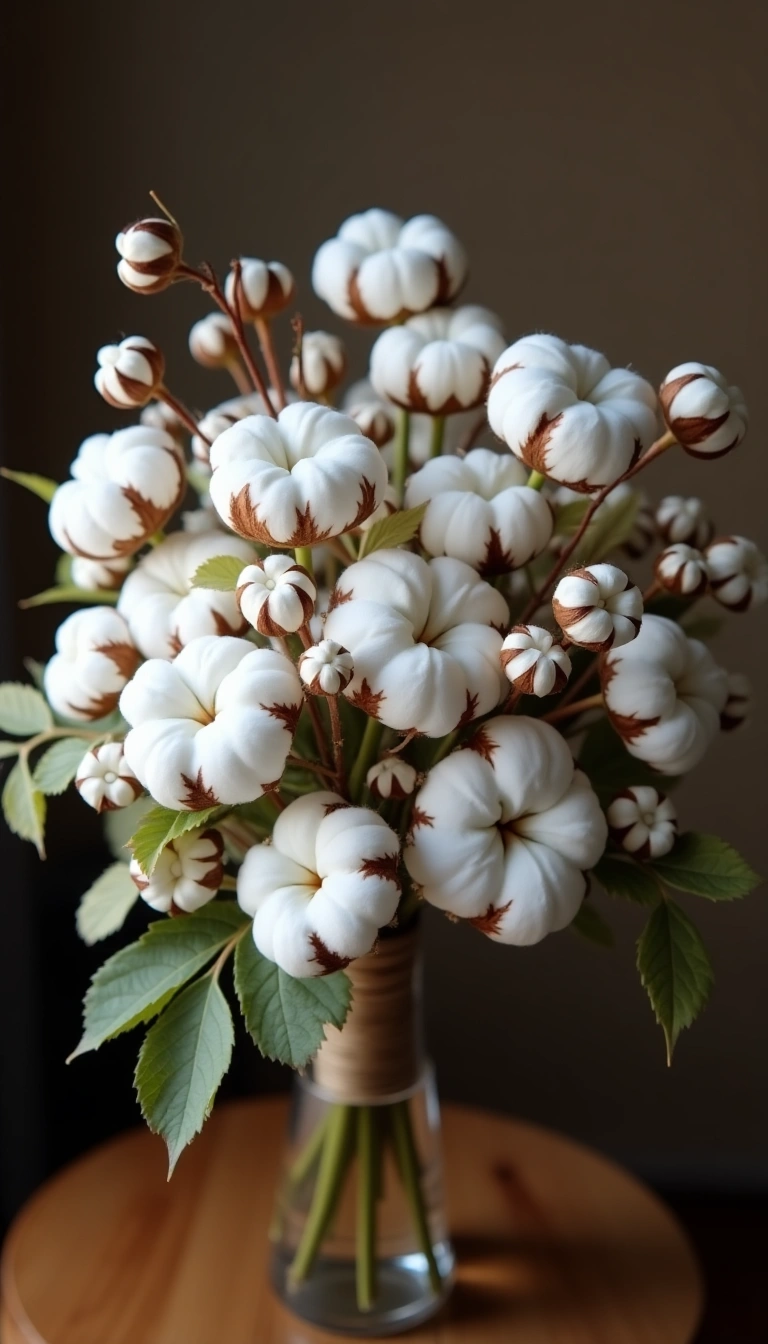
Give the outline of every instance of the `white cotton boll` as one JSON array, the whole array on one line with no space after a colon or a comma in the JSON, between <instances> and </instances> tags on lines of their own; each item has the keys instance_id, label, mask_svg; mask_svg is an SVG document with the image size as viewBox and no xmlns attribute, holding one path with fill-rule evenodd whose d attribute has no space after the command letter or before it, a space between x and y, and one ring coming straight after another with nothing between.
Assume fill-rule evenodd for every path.
<instances>
[{"instance_id":1,"label":"white cotton boll","mask_svg":"<svg viewBox=\"0 0 768 1344\"><path fill-rule=\"evenodd\" d=\"M299 658L298 667L301 679L311 693L332 696L338 695L346 689L354 675L354 663L349 651L333 640L325 638L320 640L317 644L306 649Z\"/></svg>"},{"instance_id":2,"label":"white cotton boll","mask_svg":"<svg viewBox=\"0 0 768 1344\"><path fill-rule=\"evenodd\" d=\"M566 926L576 915L586 890L585 872L601 858L607 837L607 824L587 777L575 768L567 743L553 727L528 717L493 718L480 728L466 749L452 754L432 769L415 800L411 832L404 856L406 867L426 900L458 918L468 920L485 935L503 943L529 945Z\"/></svg>"},{"instance_id":3,"label":"white cotton boll","mask_svg":"<svg viewBox=\"0 0 768 1344\"><path fill-rule=\"evenodd\" d=\"M262 560L256 560L242 571L237 584L236 599L245 620L261 634L270 637L279 637L298 631L311 620L317 595L315 583L306 569L299 565L288 555L268 555Z\"/></svg>"},{"instance_id":4,"label":"white cotton boll","mask_svg":"<svg viewBox=\"0 0 768 1344\"><path fill-rule=\"evenodd\" d=\"M108 715L116 708L122 690L133 675L140 660L139 652L132 641L126 621L111 607L94 606L73 613L58 628L55 641L56 652L45 668L44 681L45 695L54 711L65 718L93 722Z\"/></svg>"},{"instance_id":5,"label":"white cotton boll","mask_svg":"<svg viewBox=\"0 0 768 1344\"><path fill-rule=\"evenodd\" d=\"M500 658L507 679L515 689L524 694L542 697L560 693L566 685L572 670L570 658L564 649L554 642L552 634L542 627L529 624L514 626L502 643Z\"/></svg>"},{"instance_id":6,"label":"white cotton boll","mask_svg":"<svg viewBox=\"0 0 768 1344\"><path fill-rule=\"evenodd\" d=\"M298 356L293 357L290 368L290 381L297 392L302 393L302 378L304 392L311 397L325 397L342 382L346 371L347 361L344 343L337 336L321 331L303 333L300 362Z\"/></svg>"},{"instance_id":7,"label":"white cotton boll","mask_svg":"<svg viewBox=\"0 0 768 1344\"><path fill-rule=\"evenodd\" d=\"M700 499L694 497L666 496L658 506L655 517L660 536L669 544L684 543L701 550L712 540L714 528L705 505Z\"/></svg>"},{"instance_id":8,"label":"white cotton boll","mask_svg":"<svg viewBox=\"0 0 768 1344\"><path fill-rule=\"evenodd\" d=\"M612 836L621 847L636 858L644 860L661 857L670 852L674 845L677 833L677 814L673 802L653 787L644 785L628 787L617 794L607 809L607 820Z\"/></svg>"},{"instance_id":9,"label":"white cotton boll","mask_svg":"<svg viewBox=\"0 0 768 1344\"><path fill-rule=\"evenodd\" d=\"M124 583L118 602L118 610L127 622L134 643L146 658L174 658L184 646L202 635L241 635L247 630L247 624L241 613L234 593L192 586L197 569L206 561L221 555L234 556L245 565L253 558L253 549L248 543L217 530L200 533L184 531L173 533L141 559Z\"/></svg>"},{"instance_id":10,"label":"white cotton boll","mask_svg":"<svg viewBox=\"0 0 768 1344\"><path fill-rule=\"evenodd\" d=\"M279 262L243 257L240 261L241 273L238 298L240 315L243 321L254 321L275 316L292 302L295 292L295 283L293 275L285 265ZM230 270L225 283L225 295L230 306L234 308L236 296L235 273Z\"/></svg>"},{"instance_id":11,"label":"white cotton boll","mask_svg":"<svg viewBox=\"0 0 768 1344\"><path fill-rule=\"evenodd\" d=\"M603 652L612 647L625 644L636 638L643 618L642 594L622 570L610 564L599 563L586 567L576 568L560 580L555 589L552 606L556 621L571 642L595 652Z\"/></svg>"},{"instance_id":12,"label":"white cotton boll","mask_svg":"<svg viewBox=\"0 0 768 1344\"><path fill-rule=\"evenodd\" d=\"M125 285L136 293L151 294L164 290L175 278L181 258L183 243L182 235L176 224L167 218L145 218L128 225L116 238L115 245L121 259L117 267L118 276Z\"/></svg>"},{"instance_id":13,"label":"white cotton boll","mask_svg":"<svg viewBox=\"0 0 768 1344\"><path fill-rule=\"evenodd\" d=\"M116 557L111 560L93 560L76 555L72 560L70 573L71 583L84 591L114 591L119 589L134 563L133 556Z\"/></svg>"},{"instance_id":14,"label":"white cotton boll","mask_svg":"<svg viewBox=\"0 0 768 1344\"><path fill-rule=\"evenodd\" d=\"M729 386L722 374L711 366L695 362L688 362L675 367L665 378L659 390L660 404L669 429L687 453L701 457L720 457L734 449L743 439L748 426L748 413L741 390L735 386Z\"/></svg>"},{"instance_id":15,"label":"white cotton boll","mask_svg":"<svg viewBox=\"0 0 768 1344\"><path fill-rule=\"evenodd\" d=\"M257 392L227 400L208 411L198 422L199 433L192 436L191 445L193 455L197 465L210 470L210 447L217 437L236 423L245 418L257 414L264 414L266 409L263 399ZM270 389L269 396L276 413L278 409L276 395Z\"/></svg>"},{"instance_id":16,"label":"white cotton boll","mask_svg":"<svg viewBox=\"0 0 768 1344\"><path fill-rule=\"evenodd\" d=\"M402 799L411 795L415 789L418 778L416 768L396 755L384 757L367 771L366 784L374 796L383 799Z\"/></svg>"},{"instance_id":17,"label":"white cotton boll","mask_svg":"<svg viewBox=\"0 0 768 1344\"><path fill-rule=\"evenodd\" d=\"M371 350L370 380L378 393L408 410L436 415L451 415L478 406L484 399L493 363L503 348L503 337L498 330L498 321L493 314L474 306L469 309L436 309L382 333Z\"/></svg>"},{"instance_id":18,"label":"white cotton boll","mask_svg":"<svg viewBox=\"0 0 768 1344\"><path fill-rule=\"evenodd\" d=\"M78 768L75 779L75 786L85 802L99 813L115 811L131 805L143 792L142 786L126 761L121 742L105 742L85 754Z\"/></svg>"},{"instance_id":19,"label":"white cotton boll","mask_svg":"<svg viewBox=\"0 0 768 1344\"><path fill-rule=\"evenodd\" d=\"M657 557L654 569L657 582L666 590L687 597L700 596L708 587L708 571L705 557L699 550L682 543L678 543L669 546Z\"/></svg>"},{"instance_id":20,"label":"white cotton boll","mask_svg":"<svg viewBox=\"0 0 768 1344\"><path fill-rule=\"evenodd\" d=\"M705 558L712 594L720 604L732 610L742 612L768 601L768 563L753 541L740 536L729 536L715 539L706 549Z\"/></svg>"},{"instance_id":21,"label":"white cotton boll","mask_svg":"<svg viewBox=\"0 0 768 1344\"><path fill-rule=\"evenodd\" d=\"M380 929L390 923L396 913L400 892L399 870L400 840L378 814L366 808L351 807L336 793L317 791L297 799L282 812L274 827L271 845L256 845L248 851L237 878L238 903L254 919L253 938L259 951L290 975L305 978L332 973L372 950Z\"/></svg>"},{"instance_id":22,"label":"white cotton boll","mask_svg":"<svg viewBox=\"0 0 768 1344\"><path fill-rule=\"evenodd\" d=\"M398 241L400 247L417 250L430 256L437 262L440 269L440 286L438 301L442 303L455 298L465 281L468 273L468 259L464 248L457 238L437 217L430 215L419 215L409 220L400 231Z\"/></svg>"},{"instance_id":23,"label":"white cotton boll","mask_svg":"<svg viewBox=\"0 0 768 1344\"><path fill-rule=\"evenodd\" d=\"M188 341L190 353L197 363L204 367L216 369L228 367L239 358L239 350L232 322L223 312L215 311L195 323L190 330Z\"/></svg>"},{"instance_id":24,"label":"white cotton boll","mask_svg":"<svg viewBox=\"0 0 768 1344\"><path fill-rule=\"evenodd\" d=\"M117 344L101 347L97 353L98 368L94 380L97 390L107 403L119 409L129 409L143 407L153 398L161 387L165 368L164 355L149 339L139 336L131 336Z\"/></svg>"},{"instance_id":25,"label":"white cotton boll","mask_svg":"<svg viewBox=\"0 0 768 1344\"><path fill-rule=\"evenodd\" d=\"M263 544L295 548L309 546L358 527L380 504L387 486L387 470L379 451L350 417L312 402L296 402L280 412L277 420L258 415L249 417L222 433L213 444L209 458L213 469L209 490L213 504L225 524L241 535Z\"/></svg>"},{"instance_id":26,"label":"white cotton boll","mask_svg":"<svg viewBox=\"0 0 768 1344\"><path fill-rule=\"evenodd\" d=\"M612 369L604 356L583 346L570 345L556 337L542 334L524 337L501 353L493 370L487 409L490 427L529 468L579 492L590 494L618 480L655 438L658 424L657 396L650 384L629 369Z\"/></svg>"},{"instance_id":27,"label":"white cotton boll","mask_svg":"<svg viewBox=\"0 0 768 1344\"><path fill-rule=\"evenodd\" d=\"M283 772L303 703L301 684L295 668L289 659L275 650L255 648L246 640L224 636L204 636L189 643L172 663L153 658L142 665L121 696L120 710L132 728L124 741L126 760L155 801L172 809L202 810L220 803L232 805L253 801L275 788Z\"/></svg>"},{"instance_id":28,"label":"white cotton boll","mask_svg":"<svg viewBox=\"0 0 768 1344\"><path fill-rule=\"evenodd\" d=\"M144 901L152 908L162 913L190 913L200 908L214 898L222 883L224 842L220 832L213 827L202 831L195 831L184 835L171 842L161 853L151 877L147 877L135 859L130 863L130 874Z\"/></svg>"},{"instance_id":29,"label":"white cotton boll","mask_svg":"<svg viewBox=\"0 0 768 1344\"><path fill-rule=\"evenodd\" d=\"M754 708L754 691L751 683L745 675L740 673L729 673L727 683L728 689L726 702L721 712L720 719L720 726L723 731L733 731L739 728L748 721Z\"/></svg>"}]
</instances>

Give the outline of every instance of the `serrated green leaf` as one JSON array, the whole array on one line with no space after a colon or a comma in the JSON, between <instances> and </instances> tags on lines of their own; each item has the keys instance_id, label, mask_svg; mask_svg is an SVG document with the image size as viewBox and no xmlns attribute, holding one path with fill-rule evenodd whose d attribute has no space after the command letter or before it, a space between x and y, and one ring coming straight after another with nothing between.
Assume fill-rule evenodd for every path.
<instances>
[{"instance_id":1,"label":"serrated green leaf","mask_svg":"<svg viewBox=\"0 0 768 1344\"><path fill-rule=\"evenodd\" d=\"M209 558L197 568L192 580L192 587L225 591L235 591L239 577L245 567L245 562L240 557L223 554Z\"/></svg>"},{"instance_id":2,"label":"serrated green leaf","mask_svg":"<svg viewBox=\"0 0 768 1344\"><path fill-rule=\"evenodd\" d=\"M88 743L80 738L62 738L51 745L39 759L33 773L33 781L36 788L42 793L48 795L58 795L64 792L75 776L78 768L88 749Z\"/></svg>"},{"instance_id":3,"label":"serrated green leaf","mask_svg":"<svg viewBox=\"0 0 768 1344\"><path fill-rule=\"evenodd\" d=\"M16 742L2 740L0 743L0 760L9 758L18 755L21 744Z\"/></svg>"},{"instance_id":4,"label":"serrated green leaf","mask_svg":"<svg viewBox=\"0 0 768 1344\"><path fill-rule=\"evenodd\" d=\"M209 824L228 809L219 806L198 811L175 811L157 806L145 814L127 844L146 876L151 876L161 853L168 843L182 835Z\"/></svg>"},{"instance_id":5,"label":"serrated green leaf","mask_svg":"<svg viewBox=\"0 0 768 1344\"><path fill-rule=\"evenodd\" d=\"M130 910L139 898L139 892L130 875L128 862L116 862L106 869L82 897L76 915L76 928L81 939L90 946L112 934L122 927Z\"/></svg>"},{"instance_id":6,"label":"serrated green leaf","mask_svg":"<svg viewBox=\"0 0 768 1344\"><path fill-rule=\"evenodd\" d=\"M34 843L41 858L45 858L44 833L46 810L45 796L34 788L27 761L22 757L16 763L6 779L1 798L2 810L9 828L20 838Z\"/></svg>"},{"instance_id":7,"label":"serrated green leaf","mask_svg":"<svg viewBox=\"0 0 768 1344\"><path fill-rule=\"evenodd\" d=\"M612 897L623 898L642 905L655 905L661 894L659 886L645 866L630 860L626 861L611 855L604 855L592 871L593 875L603 889Z\"/></svg>"},{"instance_id":8,"label":"serrated green leaf","mask_svg":"<svg viewBox=\"0 0 768 1344\"><path fill-rule=\"evenodd\" d=\"M342 1027L350 1004L352 983L342 971L325 976L296 980L260 954L251 936L247 934L238 943L235 956L235 986L247 1028L263 1055L296 1068L303 1068L317 1051L325 1037L325 1024Z\"/></svg>"},{"instance_id":9,"label":"serrated green leaf","mask_svg":"<svg viewBox=\"0 0 768 1344\"><path fill-rule=\"evenodd\" d=\"M104 1042L159 1013L178 988L205 967L248 920L234 901L214 901L192 914L177 918L155 920L139 940L110 957L95 974L85 997L83 1037L70 1059L97 1048Z\"/></svg>"},{"instance_id":10,"label":"serrated green leaf","mask_svg":"<svg viewBox=\"0 0 768 1344\"><path fill-rule=\"evenodd\" d=\"M732 846L715 836L689 832L678 837L674 847L670 853L653 861L651 866L663 881L676 888L714 901L738 899L747 895L760 883L761 878Z\"/></svg>"},{"instance_id":11,"label":"serrated green leaf","mask_svg":"<svg viewBox=\"0 0 768 1344\"><path fill-rule=\"evenodd\" d=\"M50 503L55 492L58 488L58 483L41 475L11 470L3 467L0 471L1 475L35 494L45 502Z\"/></svg>"},{"instance_id":12,"label":"serrated green leaf","mask_svg":"<svg viewBox=\"0 0 768 1344\"><path fill-rule=\"evenodd\" d=\"M427 502L412 509L400 510L376 522L363 534L360 546L359 559L380 549L393 548L406 544L416 535L427 508Z\"/></svg>"},{"instance_id":13,"label":"serrated green leaf","mask_svg":"<svg viewBox=\"0 0 768 1344\"><path fill-rule=\"evenodd\" d=\"M591 726L586 735L578 756L578 763L588 776L602 805L607 806L618 791L631 786L648 784L666 794L670 792L679 781L675 778L659 774L644 762L630 755L620 738L606 717L602 717Z\"/></svg>"},{"instance_id":14,"label":"serrated green leaf","mask_svg":"<svg viewBox=\"0 0 768 1344\"><path fill-rule=\"evenodd\" d=\"M590 901L584 901L581 906L570 926L578 934L594 944L607 948L611 948L616 944L613 931L608 923Z\"/></svg>"},{"instance_id":15,"label":"serrated green leaf","mask_svg":"<svg viewBox=\"0 0 768 1344\"><path fill-rule=\"evenodd\" d=\"M571 536L576 532L583 521L584 516L592 502L588 496L581 499L575 500L563 505L556 507L553 534L566 537Z\"/></svg>"},{"instance_id":16,"label":"serrated green leaf","mask_svg":"<svg viewBox=\"0 0 768 1344\"><path fill-rule=\"evenodd\" d=\"M186 988L170 1005L148 1032L139 1055L134 1081L143 1117L151 1130L165 1138L169 1157L169 1179L183 1150L200 1131L212 1108L216 1093L229 1066L234 1042L234 1030L230 1009L215 976L206 976Z\"/></svg>"},{"instance_id":17,"label":"serrated green leaf","mask_svg":"<svg viewBox=\"0 0 768 1344\"><path fill-rule=\"evenodd\" d=\"M611 505L609 497L603 508L590 524L582 540L578 546L574 558L582 564L589 564L607 557L621 546L631 535L635 525L640 502L638 495L630 494Z\"/></svg>"},{"instance_id":18,"label":"serrated green leaf","mask_svg":"<svg viewBox=\"0 0 768 1344\"><path fill-rule=\"evenodd\" d=\"M53 726L53 717L47 703L39 690L23 683L9 682L0 684L0 730L22 737L27 737L40 733Z\"/></svg>"},{"instance_id":19,"label":"serrated green leaf","mask_svg":"<svg viewBox=\"0 0 768 1344\"><path fill-rule=\"evenodd\" d=\"M23 665L28 672L35 686L39 690L43 691L44 680L45 664L28 656L23 659Z\"/></svg>"},{"instance_id":20,"label":"serrated green leaf","mask_svg":"<svg viewBox=\"0 0 768 1344\"><path fill-rule=\"evenodd\" d=\"M662 900L654 910L638 942L637 963L642 983L648 994L656 1017L664 1032L667 1046L667 1061L670 1065L680 1031L690 1026L706 1004L713 982L711 963L698 931L679 906L671 900Z\"/></svg>"},{"instance_id":21,"label":"serrated green leaf","mask_svg":"<svg viewBox=\"0 0 768 1344\"><path fill-rule=\"evenodd\" d=\"M59 603L75 603L79 605L116 605L119 595L116 590L90 590L82 589L70 584L59 584L32 596L20 600L19 605L22 609L27 609Z\"/></svg>"},{"instance_id":22,"label":"serrated green leaf","mask_svg":"<svg viewBox=\"0 0 768 1344\"><path fill-rule=\"evenodd\" d=\"M694 615L690 620L683 618L681 622L681 626L688 637L704 641L714 638L720 631L725 623L720 617L713 615Z\"/></svg>"}]
</instances>

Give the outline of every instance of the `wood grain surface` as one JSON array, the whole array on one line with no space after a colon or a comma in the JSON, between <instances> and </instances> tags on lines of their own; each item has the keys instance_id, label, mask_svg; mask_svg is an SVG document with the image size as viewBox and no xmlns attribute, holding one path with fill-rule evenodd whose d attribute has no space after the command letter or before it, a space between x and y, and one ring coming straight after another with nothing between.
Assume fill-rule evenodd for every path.
<instances>
[{"instance_id":1,"label":"wood grain surface","mask_svg":"<svg viewBox=\"0 0 768 1344\"><path fill-rule=\"evenodd\" d=\"M20 1214L7 1239L2 1260L2 1344L326 1344L334 1337L294 1319L272 1296L267 1281L267 1233L286 1111L282 1098L221 1106L181 1162L172 1182L167 1185L164 1145L144 1131L131 1132L90 1153L44 1186ZM690 1344L700 1315L702 1294L698 1270L687 1241L673 1217L651 1193L614 1164L553 1132L477 1111L446 1106L444 1136L450 1222L459 1257L458 1284L450 1304L437 1319L407 1336L424 1344Z\"/></svg>"}]
</instances>

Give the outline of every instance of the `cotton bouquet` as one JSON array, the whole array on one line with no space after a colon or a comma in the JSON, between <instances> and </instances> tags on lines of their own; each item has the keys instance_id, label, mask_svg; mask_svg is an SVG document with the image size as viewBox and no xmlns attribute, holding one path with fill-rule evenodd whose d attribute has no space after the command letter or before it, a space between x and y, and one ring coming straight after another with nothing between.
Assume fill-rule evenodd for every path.
<instances>
[{"instance_id":1,"label":"cotton bouquet","mask_svg":"<svg viewBox=\"0 0 768 1344\"><path fill-rule=\"evenodd\" d=\"M159 915L139 939L104 962L86 994L81 1054L139 1024L149 1025L134 1080L145 1120L167 1140L172 1166L204 1122L231 1057L234 1024L222 983L231 958L238 1006L260 1051L302 1071L348 1014L355 970L412 931L425 901L496 942L526 946L569 926L600 943L612 937L594 896L602 891L647 907L637 967L671 1050L704 1005L713 977L697 928L669 889L716 901L745 895L758 879L723 840L679 829L670 790L701 761L717 733L743 724L752 696L744 677L719 667L703 641L718 625L700 599L742 613L768 597L767 563L750 539L716 531L700 499L667 495L654 509L635 479L674 446L702 461L738 449L748 426L742 392L706 363L681 363L659 387L588 348L542 333L509 342L495 312L458 300L468 272L463 246L439 220L371 210L347 220L314 257L313 288L339 319L376 329L368 377L340 394L348 357L338 334L306 331L293 315L293 358L285 377L272 339L275 320L294 313L295 279L283 263L237 259L222 286L210 265L186 262L180 228L168 213L138 221L117 236L120 280L138 294L153 295L181 281L198 284L213 308L190 331L189 351L201 367L230 370L237 396L204 412L189 410L167 389L164 354L144 336L99 349L96 390L134 423L84 440L63 484L12 471L5 473L49 502L49 528L62 551L55 587L27 601L72 604L37 684L0 687L1 754L13 762L2 795L8 825L42 852L46 799L73 784L86 804L114 821L121 808L134 817L126 850L82 898L77 929L88 944L115 933L138 897ZM301 1160L326 1164L293 1271L307 1274L329 1223L348 1154L331 1126ZM425 1222L407 1107L391 1128L417 1228ZM371 1305L370 1247L363 1237L359 1301Z\"/></svg>"}]
</instances>

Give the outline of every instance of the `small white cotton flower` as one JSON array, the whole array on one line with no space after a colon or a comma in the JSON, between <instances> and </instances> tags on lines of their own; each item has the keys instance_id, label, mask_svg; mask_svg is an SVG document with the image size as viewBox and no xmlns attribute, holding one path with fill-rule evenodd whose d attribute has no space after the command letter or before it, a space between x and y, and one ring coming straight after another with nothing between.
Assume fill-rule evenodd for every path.
<instances>
[{"instance_id":1,"label":"small white cotton flower","mask_svg":"<svg viewBox=\"0 0 768 1344\"><path fill-rule=\"evenodd\" d=\"M663 539L670 544L686 543L701 551L711 540L714 533L714 526L710 519L706 505L698 498L673 495L663 498L656 511L656 524Z\"/></svg>"},{"instance_id":2,"label":"small white cotton flower","mask_svg":"<svg viewBox=\"0 0 768 1344\"><path fill-rule=\"evenodd\" d=\"M237 580L236 599L245 620L264 636L274 637L296 632L312 618L317 593L316 586L310 574L290 556L272 554L245 567Z\"/></svg>"},{"instance_id":3,"label":"small white cotton flower","mask_svg":"<svg viewBox=\"0 0 768 1344\"><path fill-rule=\"evenodd\" d=\"M665 378L659 390L659 397L665 420L675 438L688 453L702 457L719 457L729 452L742 441L748 426L748 413L740 388L729 385L721 373L711 366L695 362L688 362L675 367Z\"/></svg>"},{"instance_id":4,"label":"small white cotton flower","mask_svg":"<svg viewBox=\"0 0 768 1344\"><path fill-rule=\"evenodd\" d=\"M163 354L149 339L139 336L125 338L117 345L102 346L97 353L98 368L94 380L97 390L107 403L119 409L129 409L145 406L156 394L162 383L165 365Z\"/></svg>"},{"instance_id":5,"label":"small white cotton flower","mask_svg":"<svg viewBox=\"0 0 768 1344\"><path fill-rule=\"evenodd\" d=\"M643 614L642 594L621 569L607 563L599 563L575 569L560 580L555 590L552 606L556 621L571 642L596 652L623 645L637 637Z\"/></svg>"},{"instance_id":6,"label":"small white cotton flower","mask_svg":"<svg viewBox=\"0 0 768 1344\"><path fill-rule=\"evenodd\" d=\"M740 536L729 536L715 539L706 549L705 556L712 594L721 604L735 611L743 611L768 601L768 562L753 541Z\"/></svg>"},{"instance_id":7,"label":"small white cotton flower","mask_svg":"<svg viewBox=\"0 0 768 1344\"><path fill-rule=\"evenodd\" d=\"M221 312L215 311L196 322L190 330L188 341L190 353L197 363L206 368L226 368L238 359L239 351L231 319Z\"/></svg>"},{"instance_id":8,"label":"small white cotton flower","mask_svg":"<svg viewBox=\"0 0 768 1344\"><path fill-rule=\"evenodd\" d=\"M366 776L367 785L373 795L382 799L401 799L409 796L415 789L418 778L416 768L396 755L385 757L370 768Z\"/></svg>"},{"instance_id":9,"label":"small white cotton flower","mask_svg":"<svg viewBox=\"0 0 768 1344\"><path fill-rule=\"evenodd\" d=\"M275 316L291 303L295 292L295 282L292 274L284 264L275 261L267 262L259 259L243 257L240 261L241 269L241 281L239 287L239 310L244 322ZM236 294L234 271L230 271L225 282L225 295L230 306L234 306Z\"/></svg>"},{"instance_id":10,"label":"small white cotton flower","mask_svg":"<svg viewBox=\"0 0 768 1344\"><path fill-rule=\"evenodd\" d=\"M500 658L506 677L513 686L522 693L542 697L562 692L571 674L571 661L565 650L553 640L551 633L542 627L534 625L518 625L513 627L502 643Z\"/></svg>"},{"instance_id":11,"label":"small white cotton flower","mask_svg":"<svg viewBox=\"0 0 768 1344\"><path fill-rule=\"evenodd\" d=\"M257 392L246 395L231 398L210 409L198 422L199 433L192 436L191 443L192 452L196 462L201 467L210 469L210 447L217 437L239 421L255 414L264 414L266 409L263 399ZM275 412L278 408L276 395L271 390L269 394Z\"/></svg>"},{"instance_id":12,"label":"small white cotton flower","mask_svg":"<svg viewBox=\"0 0 768 1344\"><path fill-rule=\"evenodd\" d=\"M84 755L76 774L75 785L84 801L99 813L121 809L133 803L143 793L143 788L125 759L122 742L108 742L95 747Z\"/></svg>"},{"instance_id":13,"label":"small white cotton flower","mask_svg":"<svg viewBox=\"0 0 768 1344\"><path fill-rule=\"evenodd\" d=\"M380 335L371 350L370 379L377 392L406 410L444 416L466 411L481 404L486 394L491 369L504 344L499 319L488 310L474 306L455 309L438 309L410 319L404 325L391 328Z\"/></svg>"},{"instance_id":14,"label":"small white cotton flower","mask_svg":"<svg viewBox=\"0 0 768 1344\"><path fill-rule=\"evenodd\" d=\"M490 427L528 467L581 493L592 493L618 480L657 436L657 396L650 384L629 369L612 369L603 355L583 346L570 345L554 336L538 334L522 338L500 354L493 370L487 410Z\"/></svg>"},{"instance_id":15,"label":"small white cotton flower","mask_svg":"<svg viewBox=\"0 0 768 1344\"><path fill-rule=\"evenodd\" d=\"M116 238L115 245L121 259L117 267L118 276L127 287L140 294L152 294L164 290L174 280L181 258L183 240L179 227L167 218L145 218L128 225Z\"/></svg>"},{"instance_id":16,"label":"small white cotton flower","mask_svg":"<svg viewBox=\"0 0 768 1344\"><path fill-rule=\"evenodd\" d=\"M658 858L670 852L674 845L677 833L677 812L671 800L651 786L642 785L628 787L617 794L608 807L606 815L612 836L621 847L638 859Z\"/></svg>"},{"instance_id":17,"label":"small white cotton flower","mask_svg":"<svg viewBox=\"0 0 768 1344\"><path fill-rule=\"evenodd\" d=\"M334 390L344 378L347 362L344 344L337 336L321 331L305 332L302 340L301 363L296 355L290 365L290 381L297 392L302 393L302 376L304 392L311 397L324 397Z\"/></svg>"},{"instance_id":18,"label":"small white cotton flower","mask_svg":"<svg viewBox=\"0 0 768 1344\"><path fill-rule=\"evenodd\" d=\"M375 811L347 805L338 794L318 790L294 801L280 814L274 826L271 844L256 844L247 853L237 878L237 898L241 907L253 918L253 939L261 954L292 976L302 978L330 974L372 950L380 930L394 919L400 894L399 865L400 839Z\"/></svg>"},{"instance_id":19,"label":"small white cotton flower","mask_svg":"<svg viewBox=\"0 0 768 1344\"><path fill-rule=\"evenodd\" d=\"M698 596L704 592L708 584L708 571L705 556L698 550L684 543L677 543L667 547L658 557L655 563L654 570L657 582L668 591L688 597Z\"/></svg>"},{"instance_id":20,"label":"small white cotton flower","mask_svg":"<svg viewBox=\"0 0 768 1344\"><path fill-rule=\"evenodd\" d=\"M743 725L750 718L754 705L754 696L752 684L744 674L738 673L728 673L728 693L726 702L720 717L720 726L723 731L733 731Z\"/></svg>"},{"instance_id":21,"label":"small white cotton flower","mask_svg":"<svg viewBox=\"0 0 768 1344\"><path fill-rule=\"evenodd\" d=\"M214 898L222 883L224 842L220 832L213 827L203 831L193 831L174 840L162 851L151 877L147 877L135 859L130 863L130 874L144 901L152 908L163 913L190 913L200 908Z\"/></svg>"},{"instance_id":22,"label":"small white cotton flower","mask_svg":"<svg viewBox=\"0 0 768 1344\"><path fill-rule=\"evenodd\" d=\"M114 591L120 588L126 576L133 566L133 556L115 557L111 560L94 560L76 555L72 560L70 574L71 582L78 588L88 591Z\"/></svg>"},{"instance_id":23,"label":"small white cotton flower","mask_svg":"<svg viewBox=\"0 0 768 1344\"><path fill-rule=\"evenodd\" d=\"M103 718L115 709L121 692L134 673L140 660L140 655L131 638L127 623L112 607L95 606L75 612L60 625L56 633L56 653L46 666L44 677L45 695L55 712L66 718L87 721Z\"/></svg>"},{"instance_id":24,"label":"small white cotton flower","mask_svg":"<svg viewBox=\"0 0 768 1344\"><path fill-rule=\"evenodd\" d=\"M369 398L351 400L345 399L344 410L358 425L364 435L369 438L381 449L393 438L395 431L394 409L392 405L372 394Z\"/></svg>"},{"instance_id":25,"label":"small white cotton flower","mask_svg":"<svg viewBox=\"0 0 768 1344\"><path fill-rule=\"evenodd\" d=\"M331 639L325 638L304 651L300 656L298 666L301 679L312 693L334 696L346 689L354 674L354 663L351 654L341 645Z\"/></svg>"}]
</instances>

